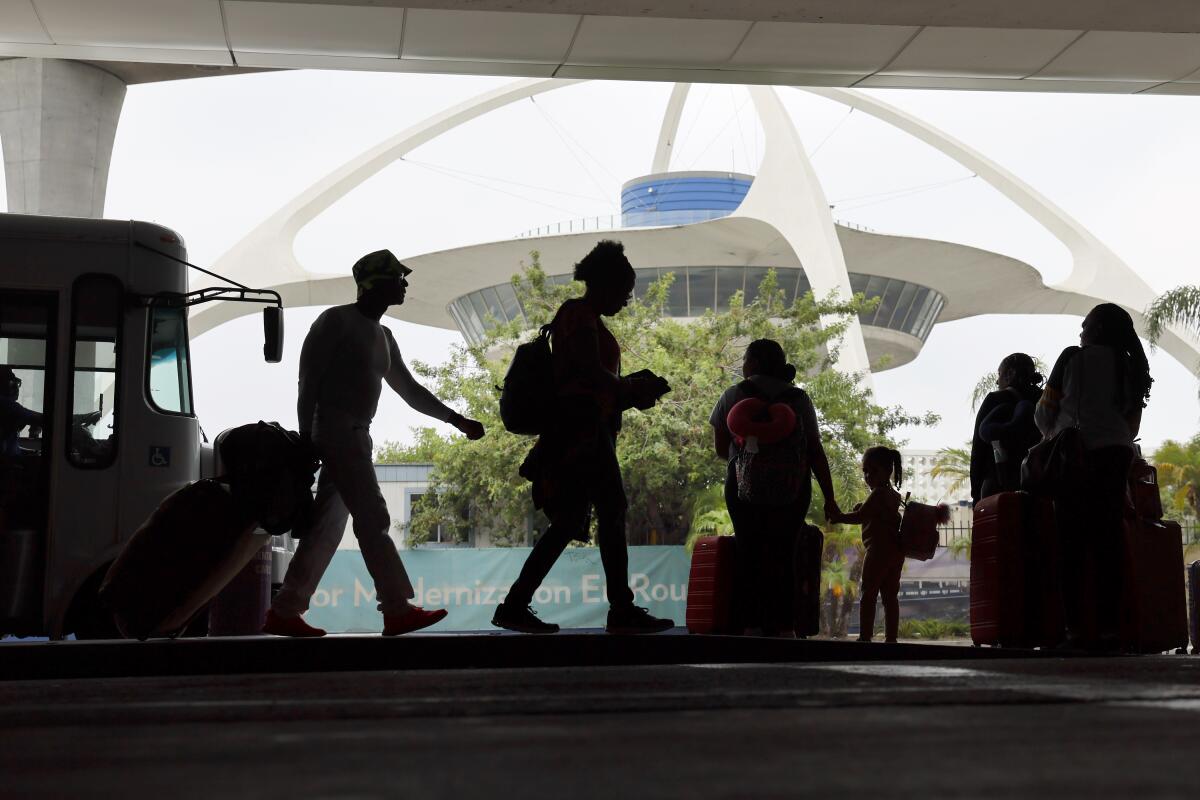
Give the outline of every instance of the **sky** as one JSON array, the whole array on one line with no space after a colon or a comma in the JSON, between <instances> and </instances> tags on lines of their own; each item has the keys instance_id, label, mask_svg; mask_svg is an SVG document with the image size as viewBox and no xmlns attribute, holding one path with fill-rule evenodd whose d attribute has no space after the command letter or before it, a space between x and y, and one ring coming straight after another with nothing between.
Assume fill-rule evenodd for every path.
<instances>
[{"instance_id":1,"label":"sky","mask_svg":"<svg viewBox=\"0 0 1200 800\"><path fill-rule=\"evenodd\" d=\"M510 81L506 78L293 71L130 86L114 147L105 215L158 222L182 233L192 261L207 267L285 202L358 152L451 105ZM565 88L493 112L423 146L370 179L301 231L294 246L299 261L314 272L347 272L359 255L386 246L400 257L506 238L549 222L618 212L620 184L648 172L670 84L591 82ZM1079 220L1158 291L1196 280L1200 237L1195 186L1200 185L1200 98L880 90L875 95L925 119L1006 167ZM945 240L989 249L1027 261L1051 283L1065 276L1071 262L1064 247L1011 203L955 162L883 122L798 90L780 90L837 217L885 232ZM933 449L961 444L971 435L970 390L1008 352L1025 351L1049 362L1078 336L1078 317L990 316L937 325L915 362L875 376L879 402L942 415L939 426L901 431L910 448ZM295 426L296 361L305 331L321 309L288 309L285 360L272 366L261 361L261 325L257 316L242 318L197 338L192 345L196 411L207 434L261 418ZM686 106L671 168L757 171L763 138L745 88L696 85ZM1143 425L1143 445L1190 436L1200 427L1197 378L1163 352L1150 356L1155 386ZM456 332L388 320L408 361L439 362L461 338ZM376 442L408 440L411 426L428 423L386 390L372 431Z\"/></svg>"}]
</instances>

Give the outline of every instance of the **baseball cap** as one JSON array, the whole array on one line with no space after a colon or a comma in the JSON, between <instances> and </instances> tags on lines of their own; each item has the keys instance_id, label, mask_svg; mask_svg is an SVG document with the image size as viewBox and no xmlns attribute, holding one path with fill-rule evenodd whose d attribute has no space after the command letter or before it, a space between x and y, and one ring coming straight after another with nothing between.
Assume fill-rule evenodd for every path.
<instances>
[{"instance_id":1,"label":"baseball cap","mask_svg":"<svg viewBox=\"0 0 1200 800\"><path fill-rule=\"evenodd\" d=\"M413 271L401 263L390 251L385 249L370 253L357 260L352 269L352 274L358 289L359 296L371 289L378 283L396 278L404 278Z\"/></svg>"}]
</instances>

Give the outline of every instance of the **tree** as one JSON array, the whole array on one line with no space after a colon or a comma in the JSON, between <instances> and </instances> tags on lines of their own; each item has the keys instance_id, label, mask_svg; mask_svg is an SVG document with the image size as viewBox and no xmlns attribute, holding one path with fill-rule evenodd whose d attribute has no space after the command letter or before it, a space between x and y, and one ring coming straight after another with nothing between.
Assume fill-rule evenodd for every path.
<instances>
[{"instance_id":1,"label":"tree","mask_svg":"<svg viewBox=\"0 0 1200 800\"><path fill-rule=\"evenodd\" d=\"M1156 347L1162 335L1170 325L1177 325L1194 338L1200 338L1200 285L1184 285L1171 290L1157 297L1151 304L1145 314L1147 337L1152 347ZM1197 364L1193 371L1200 371L1200 364Z\"/></svg>"},{"instance_id":2,"label":"tree","mask_svg":"<svg viewBox=\"0 0 1200 800\"><path fill-rule=\"evenodd\" d=\"M931 476L935 478L946 477L952 478L953 481L947 491L948 495L955 495L966 484L970 482L971 460L971 446L969 441L964 447L939 449L936 454L934 464L930 472Z\"/></svg>"},{"instance_id":3,"label":"tree","mask_svg":"<svg viewBox=\"0 0 1200 800\"><path fill-rule=\"evenodd\" d=\"M1151 459L1158 469L1160 488L1164 496L1164 506L1195 517L1200 515L1200 433L1185 442L1167 440L1156 450Z\"/></svg>"},{"instance_id":4,"label":"tree","mask_svg":"<svg viewBox=\"0 0 1200 800\"><path fill-rule=\"evenodd\" d=\"M674 274L665 274L607 324L622 346L624 372L648 368L668 379L673 389L654 410L627 413L617 449L629 497L628 536L630 543L682 544L699 525L723 530L724 521L697 503L724 483L726 465L713 454L709 414L721 392L740 379L739 366L746 342L766 336L779 341L802 376L807 376L805 386L816 407L839 501L846 505L865 496L859 468L861 453L872 444L896 445L890 434L902 425L935 423L936 417L878 405L860 375L843 373L830 368L850 319L869 304L860 294L849 302L817 299L809 292L788 304L771 270L749 304L738 292L727 309L684 323L668 317L664 309ZM417 541L456 516L465 502L473 507L472 518L490 520L492 540L500 545L524 543L531 512L529 485L516 473L534 440L505 432L499 418L496 387L501 383L515 344L529 336L528 331L549 321L562 300L582 294L581 284L550 284L536 254L511 281L529 321L494 325L479 344L455 347L444 366L414 364L414 369L445 400L486 425L489 435L474 443L460 436L443 437L430 429L419 430L412 446L385 445L380 453L392 459L432 461L432 502L425 503L412 520L410 535ZM845 559L853 548L829 554L831 562Z\"/></svg>"},{"instance_id":5,"label":"tree","mask_svg":"<svg viewBox=\"0 0 1200 800\"><path fill-rule=\"evenodd\" d=\"M725 503L723 485L713 485L699 493L693 499L693 515L685 546L688 552L692 551L697 539L704 536L725 536L734 535L732 520Z\"/></svg>"},{"instance_id":6,"label":"tree","mask_svg":"<svg viewBox=\"0 0 1200 800\"><path fill-rule=\"evenodd\" d=\"M1152 302L1145 314L1147 336L1151 344L1155 345L1169 326L1176 324L1195 337L1200 337L1200 285L1190 286L1184 285L1171 290L1161 295Z\"/></svg>"}]
</instances>

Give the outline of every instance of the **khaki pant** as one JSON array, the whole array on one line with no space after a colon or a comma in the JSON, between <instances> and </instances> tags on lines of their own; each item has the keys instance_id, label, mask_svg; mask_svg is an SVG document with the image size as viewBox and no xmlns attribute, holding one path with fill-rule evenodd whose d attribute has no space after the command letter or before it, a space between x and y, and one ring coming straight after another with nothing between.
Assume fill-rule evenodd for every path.
<instances>
[{"instance_id":1,"label":"khaki pant","mask_svg":"<svg viewBox=\"0 0 1200 800\"><path fill-rule=\"evenodd\" d=\"M288 617L308 610L310 599L341 541L348 517L353 517L353 528L366 566L376 587L379 610L386 614L404 614L415 592L389 533L391 518L378 484L372 460L373 448L368 425L338 418L319 417L313 432L313 441L322 461L317 493L311 517L299 532L298 547L285 576L283 586L271 605L275 612Z\"/></svg>"}]
</instances>

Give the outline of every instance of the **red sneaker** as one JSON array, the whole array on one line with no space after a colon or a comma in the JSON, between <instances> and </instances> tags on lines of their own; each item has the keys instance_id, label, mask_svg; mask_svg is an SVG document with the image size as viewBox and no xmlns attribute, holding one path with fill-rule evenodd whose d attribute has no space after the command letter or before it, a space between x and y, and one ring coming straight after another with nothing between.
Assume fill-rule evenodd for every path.
<instances>
[{"instance_id":1,"label":"red sneaker","mask_svg":"<svg viewBox=\"0 0 1200 800\"><path fill-rule=\"evenodd\" d=\"M262 631L264 634L297 638L306 638L321 637L326 635L326 631L308 624L301 616L287 617L278 614L272 609L268 609Z\"/></svg>"},{"instance_id":2,"label":"red sneaker","mask_svg":"<svg viewBox=\"0 0 1200 800\"><path fill-rule=\"evenodd\" d=\"M447 609L438 609L427 611L417 606L410 606L409 611L402 615L384 615L384 628L382 632L382 636L395 636L404 634L428 627L438 622L447 616Z\"/></svg>"}]
</instances>

